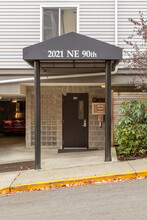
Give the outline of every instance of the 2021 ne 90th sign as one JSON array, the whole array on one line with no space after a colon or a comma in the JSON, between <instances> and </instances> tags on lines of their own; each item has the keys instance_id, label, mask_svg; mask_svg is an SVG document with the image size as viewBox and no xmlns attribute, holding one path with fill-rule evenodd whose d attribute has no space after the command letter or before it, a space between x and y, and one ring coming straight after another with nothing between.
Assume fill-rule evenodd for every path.
<instances>
[{"instance_id":1,"label":"2021 ne 90th sign","mask_svg":"<svg viewBox=\"0 0 147 220\"><path fill-rule=\"evenodd\" d=\"M65 51L61 50L48 50L48 57L51 58L66 58L64 57L69 58L95 58L97 57L97 53L95 51L85 50L80 51L78 50L69 50Z\"/></svg>"}]
</instances>

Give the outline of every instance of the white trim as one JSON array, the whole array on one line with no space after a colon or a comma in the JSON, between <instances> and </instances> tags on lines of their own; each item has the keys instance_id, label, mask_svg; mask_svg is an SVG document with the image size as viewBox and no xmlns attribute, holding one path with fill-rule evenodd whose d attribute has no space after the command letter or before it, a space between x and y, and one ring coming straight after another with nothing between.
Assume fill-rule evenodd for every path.
<instances>
[{"instance_id":1,"label":"white trim","mask_svg":"<svg viewBox=\"0 0 147 220\"><path fill-rule=\"evenodd\" d=\"M105 73L101 72L103 73L96 73L86 74L82 74L66 75L56 76L40 77L40 79L55 79L70 78L81 77L92 76L96 76L105 75ZM2 80L1 79L0 84L10 83L17 82L21 82L30 81L34 80L34 77L29 77L31 78L20 78L16 79Z\"/></svg>"},{"instance_id":2,"label":"white trim","mask_svg":"<svg viewBox=\"0 0 147 220\"><path fill-rule=\"evenodd\" d=\"M44 8L40 7L40 42L44 41L43 40L43 9Z\"/></svg>"},{"instance_id":3,"label":"white trim","mask_svg":"<svg viewBox=\"0 0 147 220\"><path fill-rule=\"evenodd\" d=\"M119 1L115 0L115 44L117 47L118 43L118 2Z\"/></svg>"},{"instance_id":4,"label":"white trim","mask_svg":"<svg viewBox=\"0 0 147 220\"><path fill-rule=\"evenodd\" d=\"M43 8L76 8L77 10L77 33L79 33L79 5L75 4L66 4L66 6L64 2L64 4L60 3L62 4L44 4L40 5L40 42L44 41L43 40ZM60 30L60 18L59 20L59 32ZM59 35L60 37L60 32ZM60 10L59 11L60 13Z\"/></svg>"},{"instance_id":5,"label":"white trim","mask_svg":"<svg viewBox=\"0 0 147 220\"><path fill-rule=\"evenodd\" d=\"M104 83L100 82L102 83L96 82L98 83L46 83L42 82L44 83L41 82L41 86L51 86L49 87L54 86L98 86L98 87L103 90L105 89L100 86L104 84ZM114 83L110 84L113 86L118 86L116 87L121 86L127 87L126 86L126 84L118 83L120 84ZM34 83L21 83L18 85L22 86L20 85L29 86L34 86ZM130 84L131 86L133 85L131 84ZM0 95L3 96L3 94ZM127 85L129 85L128 83Z\"/></svg>"},{"instance_id":6,"label":"white trim","mask_svg":"<svg viewBox=\"0 0 147 220\"><path fill-rule=\"evenodd\" d=\"M101 76L105 75L105 72L100 72L102 73L91 73L79 74L75 74L71 75L51 76L40 77L40 79L61 79L81 77L97 76ZM20 78L14 79L4 80L0 80L0 84L12 83L19 82L31 81L33 80L34 82L34 77L31 77L27 78ZM115 71L111 72L111 75L116 74L117 69L116 71L115 69Z\"/></svg>"},{"instance_id":7,"label":"white trim","mask_svg":"<svg viewBox=\"0 0 147 220\"><path fill-rule=\"evenodd\" d=\"M59 12L58 17L59 15L58 20L59 24L58 25L58 36L60 36L61 30L61 26L60 28L61 22L61 18L60 20L61 16L61 9L60 6L58 10Z\"/></svg>"},{"instance_id":8,"label":"white trim","mask_svg":"<svg viewBox=\"0 0 147 220\"><path fill-rule=\"evenodd\" d=\"M79 4L77 7L77 33L79 33Z\"/></svg>"},{"instance_id":9,"label":"white trim","mask_svg":"<svg viewBox=\"0 0 147 220\"><path fill-rule=\"evenodd\" d=\"M47 83L41 82L41 86L51 86L49 87L54 86L98 86L102 89L104 88L101 88L101 85L105 83ZM34 86L34 84L32 83L21 83L18 85L22 86L20 85L29 86Z\"/></svg>"}]
</instances>

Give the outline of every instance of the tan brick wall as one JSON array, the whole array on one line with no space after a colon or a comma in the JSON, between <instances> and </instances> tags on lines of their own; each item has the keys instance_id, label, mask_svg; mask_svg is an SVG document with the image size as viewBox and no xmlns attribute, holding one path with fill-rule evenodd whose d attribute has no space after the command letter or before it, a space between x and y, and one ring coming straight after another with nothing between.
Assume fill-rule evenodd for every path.
<instances>
[{"instance_id":1,"label":"tan brick wall","mask_svg":"<svg viewBox=\"0 0 147 220\"><path fill-rule=\"evenodd\" d=\"M56 86L58 87L52 86L49 86L45 87L41 87L41 95L46 94L51 95L55 95L56 97L56 104L57 132L57 145L55 146L49 146L47 147L54 148L62 148L62 94L69 93L88 93L89 95L89 148L96 148L100 149L104 148L105 142L105 123L102 123L102 127L100 128L98 124L97 116L96 115L92 115L92 98L96 97L97 98L104 98L104 90L98 87L86 86ZM29 147L31 146L31 131L31 124L33 124L34 106L33 93L34 95L34 88L32 87L27 87L26 104L26 146Z\"/></svg>"}]
</instances>

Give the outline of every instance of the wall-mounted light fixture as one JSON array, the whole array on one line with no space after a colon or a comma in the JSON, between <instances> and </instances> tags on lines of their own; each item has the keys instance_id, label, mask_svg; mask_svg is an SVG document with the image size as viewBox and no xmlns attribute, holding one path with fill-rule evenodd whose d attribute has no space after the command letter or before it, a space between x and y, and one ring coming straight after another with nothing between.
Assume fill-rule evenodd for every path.
<instances>
[{"instance_id":1,"label":"wall-mounted light fixture","mask_svg":"<svg viewBox=\"0 0 147 220\"><path fill-rule=\"evenodd\" d=\"M102 83L101 88L105 88L105 84L103 84Z\"/></svg>"}]
</instances>

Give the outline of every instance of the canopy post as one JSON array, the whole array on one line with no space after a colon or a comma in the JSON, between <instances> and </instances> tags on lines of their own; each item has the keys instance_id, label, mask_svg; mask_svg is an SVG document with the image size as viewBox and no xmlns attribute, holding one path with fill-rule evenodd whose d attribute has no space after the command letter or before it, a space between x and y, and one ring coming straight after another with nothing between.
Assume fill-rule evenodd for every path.
<instances>
[{"instance_id":1,"label":"canopy post","mask_svg":"<svg viewBox=\"0 0 147 220\"><path fill-rule=\"evenodd\" d=\"M111 161L111 60L106 60L105 73L105 161Z\"/></svg>"},{"instance_id":2,"label":"canopy post","mask_svg":"<svg viewBox=\"0 0 147 220\"><path fill-rule=\"evenodd\" d=\"M34 104L35 110L35 169L41 169L41 154L40 137L40 61L34 61L34 79L35 83L34 88L34 100L35 106Z\"/></svg>"}]
</instances>

